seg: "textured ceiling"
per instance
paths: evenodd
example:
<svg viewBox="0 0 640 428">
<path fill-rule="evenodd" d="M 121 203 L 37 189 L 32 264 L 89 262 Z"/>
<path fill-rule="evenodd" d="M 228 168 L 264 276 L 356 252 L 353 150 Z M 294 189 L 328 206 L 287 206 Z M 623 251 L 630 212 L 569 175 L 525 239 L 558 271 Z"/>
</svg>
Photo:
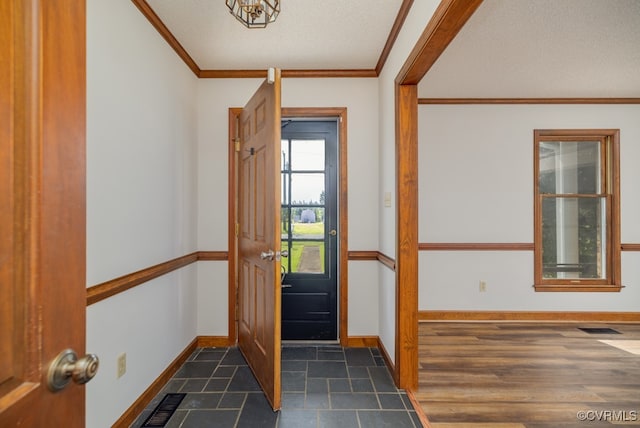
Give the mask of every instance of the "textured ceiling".
<svg viewBox="0 0 640 428">
<path fill-rule="evenodd" d="M 419 84 L 419 97 L 424 98 L 640 98 L 640 0 L 485 0 Z M 247 29 L 231 16 L 223 0 L 147 0 L 148 4 L 201 70 L 263 70 L 269 67 L 278 67 L 285 70 L 340 70 L 359 69 L 370 70 L 375 69 L 403 0 L 281 0 L 281 12 L 276 22 L 263 29 Z"/>
<path fill-rule="evenodd" d="M 230 14 L 224 0 L 146 0 L 149 5 L 202 70 L 248 70 L 275 67 L 286 69 L 374 69 L 383 49 L 403 0 L 282 0 L 280 14 L 275 22 L 262 29 L 247 29 Z"/>
<path fill-rule="evenodd" d="M 640 97 L 640 0 L 485 0 L 419 85 L 419 96 L 433 98 L 527 98 Z"/>
</svg>

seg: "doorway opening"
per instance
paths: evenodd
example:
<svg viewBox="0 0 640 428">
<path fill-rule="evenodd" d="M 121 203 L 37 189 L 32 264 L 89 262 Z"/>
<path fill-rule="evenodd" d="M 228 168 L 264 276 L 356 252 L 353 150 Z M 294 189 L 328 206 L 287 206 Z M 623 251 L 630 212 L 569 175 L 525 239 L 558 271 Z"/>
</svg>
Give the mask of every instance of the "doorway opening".
<svg viewBox="0 0 640 428">
<path fill-rule="evenodd" d="M 281 320 L 283 340 L 334 341 L 338 339 L 338 253 L 339 249 L 338 204 L 338 118 L 300 119 L 283 117 L 281 129 L 281 228 L 282 250 L 288 251 L 288 257 L 283 257 L 281 262 L 282 274 L 282 303 Z"/>
<path fill-rule="evenodd" d="M 337 207 L 337 235 L 335 239 L 337 254 L 337 322 L 338 340 L 342 346 L 349 346 L 348 327 L 348 215 L 347 136 L 347 108 L 338 107 L 290 108 L 282 107 L 281 116 L 290 120 L 316 120 L 335 121 L 337 128 Z M 228 317 L 228 342 L 231 346 L 236 343 L 238 336 L 238 274 L 239 266 L 237 258 L 237 238 L 236 231 L 238 219 L 238 203 L 237 199 L 238 177 L 238 166 L 237 137 L 239 133 L 239 126 L 238 119 L 242 109 L 238 108 L 229 108 L 229 134 L 230 138 L 229 161 L 229 234 L 228 238 L 229 248 L 228 272 L 229 276 L 228 287 L 229 312 Z M 298 339 L 296 343 L 300 344 L 306 339 Z M 288 280 L 285 276 L 284 280 L 286 285 Z M 325 229 L 329 232 L 333 229 Z"/>
</svg>

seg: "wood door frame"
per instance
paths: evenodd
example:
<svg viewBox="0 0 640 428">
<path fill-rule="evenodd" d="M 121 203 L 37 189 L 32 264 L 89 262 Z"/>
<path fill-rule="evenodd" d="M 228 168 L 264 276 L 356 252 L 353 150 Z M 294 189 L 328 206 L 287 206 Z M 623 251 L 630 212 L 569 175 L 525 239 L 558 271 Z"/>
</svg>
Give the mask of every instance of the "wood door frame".
<svg viewBox="0 0 640 428">
<path fill-rule="evenodd" d="M 395 121 L 396 201 L 396 313 L 395 362 L 394 379 L 399 388 L 415 391 L 418 387 L 418 230 L 418 112 L 418 84 L 482 2 L 482 0 L 442 0 L 402 67 L 395 80 Z"/>
<path fill-rule="evenodd" d="M 338 118 L 338 226 L 339 230 L 338 279 L 338 310 L 339 338 L 341 346 L 347 346 L 348 342 L 348 215 L 347 152 L 347 107 L 311 108 L 288 108 L 283 107 L 281 117 L 312 118 Z M 237 133 L 236 120 L 242 109 L 238 108 L 229 108 L 228 119 L 228 133 L 229 137 L 228 154 L 228 246 L 229 250 L 228 267 L 228 336 L 229 344 L 235 344 L 237 340 L 237 246 L 236 235 L 237 213 L 237 157 L 235 147 L 235 141 Z"/>
</svg>

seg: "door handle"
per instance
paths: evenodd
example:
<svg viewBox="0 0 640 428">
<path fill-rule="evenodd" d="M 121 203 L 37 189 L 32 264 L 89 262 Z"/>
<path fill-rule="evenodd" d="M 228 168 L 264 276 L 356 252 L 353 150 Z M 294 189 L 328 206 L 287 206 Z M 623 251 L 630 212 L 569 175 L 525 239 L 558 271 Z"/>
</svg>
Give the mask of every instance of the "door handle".
<svg viewBox="0 0 640 428">
<path fill-rule="evenodd" d="M 260 257 L 263 260 L 273 260 L 275 253 L 272 251 L 274 250 L 270 250 L 266 252 L 261 252 Z"/>
<path fill-rule="evenodd" d="M 275 252 L 272 250 L 270 250 L 266 252 L 261 252 L 260 257 L 263 260 L 274 260 L 275 256 L 275 260 L 279 261 L 282 257 L 288 257 L 289 254 L 287 250 L 279 251 Z"/>
<path fill-rule="evenodd" d="M 88 354 L 78 360 L 77 354 L 71 349 L 66 349 L 57 356 L 50 365 L 47 374 L 47 386 L 53 392 L 59 391 L 66 387 L 71 380 L 78 384 L 84 384 L 91 380 L 98 371 L 99 363 L 98 357 L 94 354 Z"/>
</svg>

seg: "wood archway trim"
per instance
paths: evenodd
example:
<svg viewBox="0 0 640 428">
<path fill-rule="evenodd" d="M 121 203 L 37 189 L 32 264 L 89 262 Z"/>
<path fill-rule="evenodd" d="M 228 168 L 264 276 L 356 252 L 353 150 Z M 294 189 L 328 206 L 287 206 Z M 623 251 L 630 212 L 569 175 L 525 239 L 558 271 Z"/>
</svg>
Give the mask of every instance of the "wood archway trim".
<svg viewBox="0 0 640 428">
<path fill-rule="evenodd" d="M 396 180 L 396 319 L 395 367 L 394 376 L 397 385 L 402 389 L 415 390 L 418 386 L 418 185 L 418 96 L 417 85 L 482 2 L 482 0 L 442 0 L 396 78 L 395 98 Z"/>
</svg>

